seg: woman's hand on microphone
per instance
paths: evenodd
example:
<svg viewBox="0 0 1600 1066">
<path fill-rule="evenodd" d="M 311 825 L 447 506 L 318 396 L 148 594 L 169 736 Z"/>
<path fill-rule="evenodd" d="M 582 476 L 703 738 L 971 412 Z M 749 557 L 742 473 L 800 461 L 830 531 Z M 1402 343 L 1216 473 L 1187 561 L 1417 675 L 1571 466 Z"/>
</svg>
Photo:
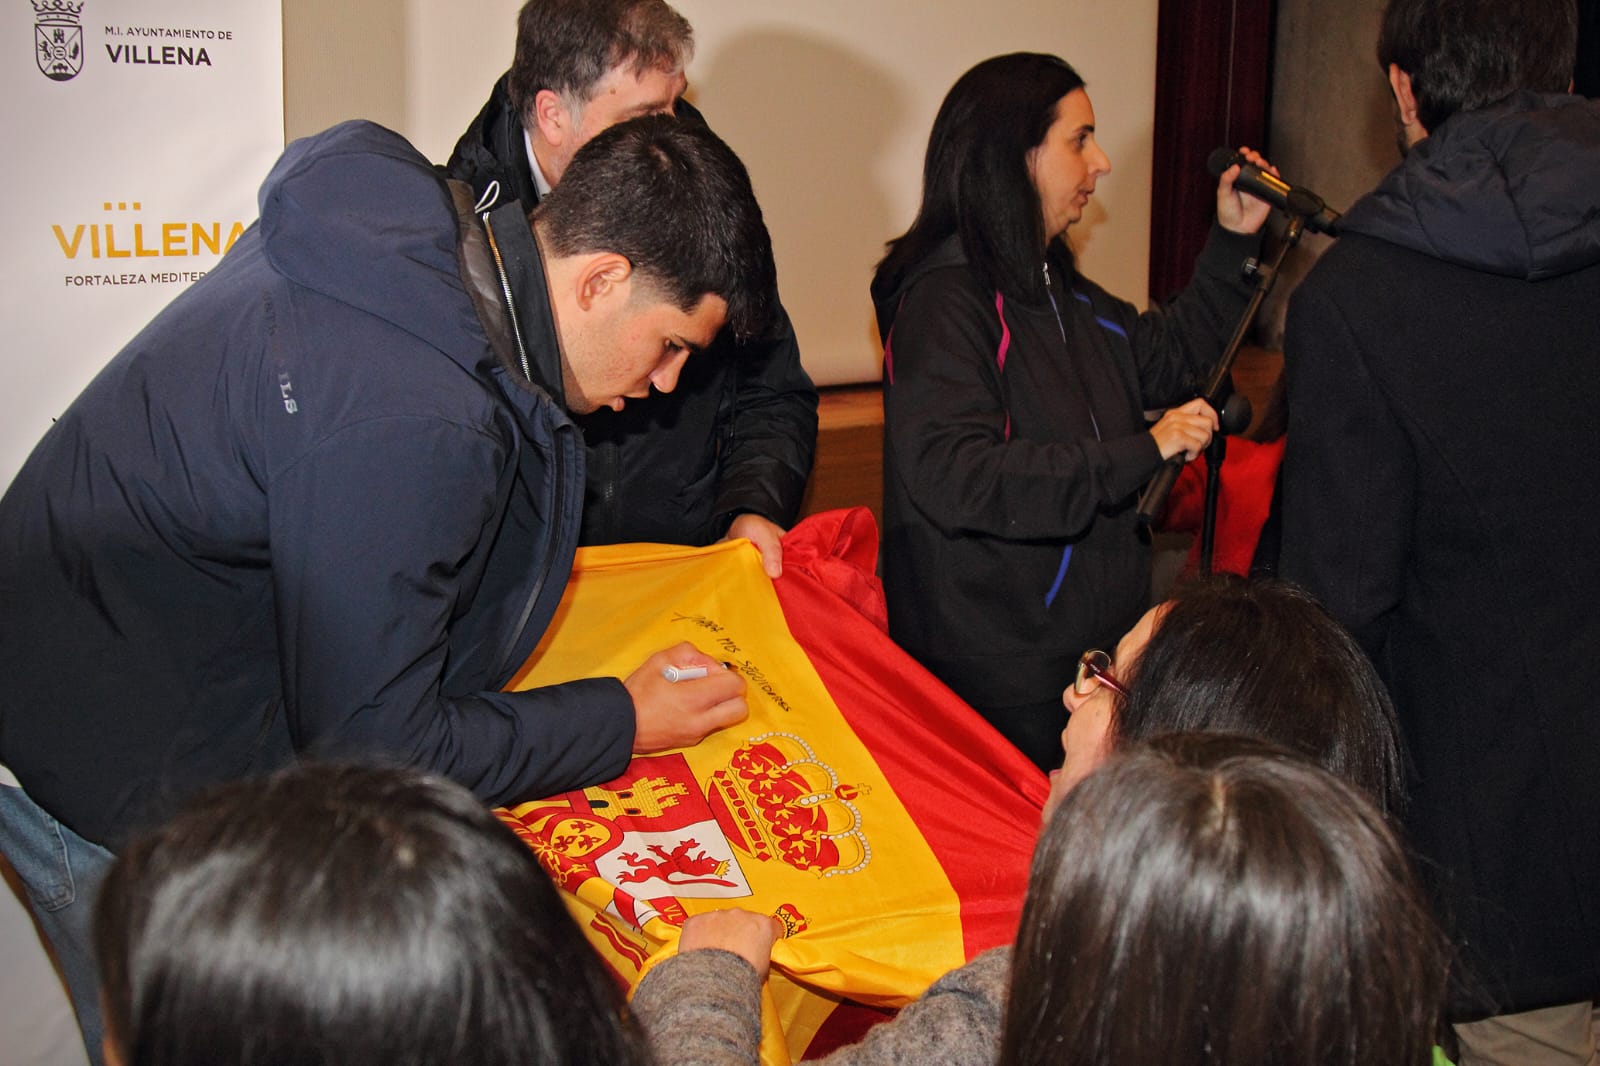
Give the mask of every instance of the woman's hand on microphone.
<svg viewBox="0 0 1600 1066">
<path fill-rule="evenodd" d="M 1217 193 L 1217 220 L 1223 228 L 1238 234 L 1252 234 L 1258 232 L 1270 214 L 1271 205 L 1255 197 L 1239 192 L 1233 184 L 1239 173 L 1238 163 L 1225 170 L 1219 177 Z M 1239 153 L 1243 160 L 1276 176 L 1279 171 L 1253 149 L 1241 146 Z"/>
</svg>

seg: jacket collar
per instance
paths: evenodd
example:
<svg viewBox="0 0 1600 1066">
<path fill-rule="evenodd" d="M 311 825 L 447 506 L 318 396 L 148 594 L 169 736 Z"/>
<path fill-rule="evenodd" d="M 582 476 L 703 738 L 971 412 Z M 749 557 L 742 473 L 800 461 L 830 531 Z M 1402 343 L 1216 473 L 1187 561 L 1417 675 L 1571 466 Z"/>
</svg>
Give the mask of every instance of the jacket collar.
<svg viewBox="0 0 1600 1066">
<path fill-rule="evenodd" d="M 527 215 L 518 201 L 511 201 L 483 213 L 482 218 L 491 251 L 507 290 L 509 316 L 519 367 L 528 381 L 544 389 L 565 409 L 565 402 L 559 334 L 556 328 L 542 256 Z"/>
<path fill-rule="evenodd" d="M 470 182 L 477 197 L 481 197 L 493 182 L 499 182 L 498 195 L 488 206 L 496 206 L 512 200 L 520 200 L 529 212 L 540 201 L 525 148 L 523 126 L 510 101 L 508 86 L 509 72 L 497 81 L 488 100 L 458 142 L 446 169 L 450 176 Z"/>
<path fill-rule="evenodd" d="M 472 189 L 464 182 L 452 180 L 447 184 L 457 215 L 459 234 L 458 260 L 461 278 L 500 367 L 509 379 L 545 394 L 565 408 L 560 341 L 550 303 L 544 265 L 527 217 L 515 200 L 489 211 L 476 208 Z"/>
<path fill-rule="evenodd" d="M 1489 107 L 1459 112 L 1418 143 L 1374 191 L 1356 203 L 1341 221 L 1341 231 L 1367 235 L 1478 271 L 1533 280 L 1557 276 L 1600 263 L 1600 198 L 1593 175 L 1600 171 L 1600 102 L 1569 95 L 1519 92 Z"/>
</svg>

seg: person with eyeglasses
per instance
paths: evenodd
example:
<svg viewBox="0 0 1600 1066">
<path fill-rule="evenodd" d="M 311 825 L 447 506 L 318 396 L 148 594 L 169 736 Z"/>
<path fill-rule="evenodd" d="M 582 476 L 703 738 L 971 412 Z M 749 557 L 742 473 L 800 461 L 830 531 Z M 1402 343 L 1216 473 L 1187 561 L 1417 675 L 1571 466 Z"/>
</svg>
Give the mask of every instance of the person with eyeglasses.
<svg viewBox="0 0 1600 1066">
<path fill-rule="evenodd" d="M 1313 598 L 1291 585 L 1220 575 L 1179 586 L 1170 599 L 1147 612 L 1117 644 L 1114 655 L 1097 649 L 1084 652 L 1063 701 L 1072 714 L 1061 737 L 1064 756 L 1044 811 L 1045 824 L 1073 787 L 1118 753 L 1168 733 L 1224 733 L 1257 738 L 1292 752 L 1351 785 L 1387 815 L 1394 813 L 1403 792 L 1398 724 L 1387 693 L 1355 641 Z M 822 1060 L 835 1066 L 868 1066 L 904 1062 L 962 1064 L 997 1062 L 1011 980 L 1013 947 L 991 949 L 940 979 L 894 1019 L 873 1028 L 862 1041 Z M 660 964 L 638 987 L 632 1005 L 647 1029 L 681 1032 L 685 1015 L 704 1019 L 733 1017 L 751 975 L 732 953 L 749 949 L 730 939 L 727 952 L 697 952 Z M 733 1062 L 690 1042 L 699 1062 Z M 697 1040 L 728 1030 L 708 1021 Z"/>
<path fill-rule="evenodd" d="M 1168 600 L 1151 608 L 1117 644 L 1114 655 L 1091 649 L 1080 657 L 1073 684 L 1062 696 L 1071 717 L 1062 733 L 1063 764 L 1053 775 L 1047 810 L 1117 747 L 1164 733 L 1186 731 L 1227 732 L 1261 737 L 1301 754 L 1364 790 L 1388 813 L 1396 813 L 1403 796 L 1399 726 L 1389 694 L 1356 640 L 1313 597 L 1291 584 L 1222 575 L 1178 586 Z"/>
</svg>

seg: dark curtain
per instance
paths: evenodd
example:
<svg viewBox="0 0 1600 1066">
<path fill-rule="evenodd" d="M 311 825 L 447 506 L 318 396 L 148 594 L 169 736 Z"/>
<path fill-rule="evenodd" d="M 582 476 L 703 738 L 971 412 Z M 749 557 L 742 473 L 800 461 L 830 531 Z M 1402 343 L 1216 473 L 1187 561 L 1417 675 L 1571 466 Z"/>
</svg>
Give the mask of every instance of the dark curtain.
<svg viewBox="0 0 1600 1066">
<path fill-rule="evenodd" d="M 1216 147 L 1248 145 L 1266 153 L 1266 139 L 1275 0 L 1161 0 L 1159 8 L 1149 293 L 1152 302 L 1166 300 L 1186 286 L 1215 211 L 1215 180 L 1206 170 L 1207 158 Z"/>
<path fill-rule="evenodd" d="M 1578 54 L 1574 77 L 1574 91 L 1591 98 L 1600 98 L 1600 0 L 1579 0 L 1579 31 Z"/>
</svg>

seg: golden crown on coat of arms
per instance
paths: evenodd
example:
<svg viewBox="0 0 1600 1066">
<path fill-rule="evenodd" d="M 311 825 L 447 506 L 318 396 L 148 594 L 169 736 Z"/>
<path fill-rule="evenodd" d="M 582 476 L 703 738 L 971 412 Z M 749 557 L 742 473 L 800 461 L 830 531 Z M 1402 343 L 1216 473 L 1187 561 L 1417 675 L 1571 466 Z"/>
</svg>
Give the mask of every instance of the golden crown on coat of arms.
<svg viewBox="0 0 1600 1066">
<path fill-rule="evenodd" d="M 747 740 L 730 758 L 727 768 L 715 771 L 707 783 L 708 797 L 720 826 L 737 847 L 762 861 L 780 861 L 797 869 L 817 871 L 823 878 L 859 872 L 871 861 L 871 850 L 855 800 L 871 790 L 864 787 L 841 783 L 833 769 L 818 759 L 804 739 L 791 733 L 773 732 Z"/>
</svg>

